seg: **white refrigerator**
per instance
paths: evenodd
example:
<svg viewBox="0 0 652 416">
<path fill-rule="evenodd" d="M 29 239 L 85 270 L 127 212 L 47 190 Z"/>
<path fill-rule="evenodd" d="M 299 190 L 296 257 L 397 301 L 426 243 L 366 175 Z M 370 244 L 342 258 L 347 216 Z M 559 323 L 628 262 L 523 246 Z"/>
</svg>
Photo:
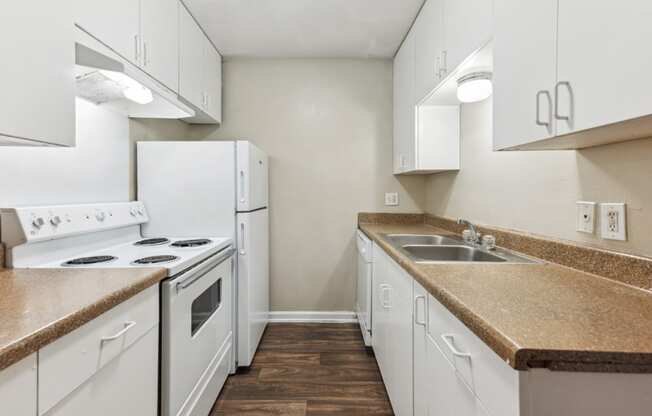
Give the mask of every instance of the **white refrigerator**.
<svg viewBox="0 0 652 416">
<path fill-rule="evenodd" d="M 263 151 L 247 141 L 209 142 L 168 141 L 164 142 L 137 142 L 137 187 L 138 199 L 146 205 L 150 220 L 142 228 L 144 237 L 165 237 L 204 238 L 231 236 L 237 244 L 236 281 L 234 297 L 234 335 L 237 348 L 236 360 L 238 366 L 249 366 L 268 322 L 269 310 L 269 238 L 268 199 L 268 157 Z"/>
</svg>

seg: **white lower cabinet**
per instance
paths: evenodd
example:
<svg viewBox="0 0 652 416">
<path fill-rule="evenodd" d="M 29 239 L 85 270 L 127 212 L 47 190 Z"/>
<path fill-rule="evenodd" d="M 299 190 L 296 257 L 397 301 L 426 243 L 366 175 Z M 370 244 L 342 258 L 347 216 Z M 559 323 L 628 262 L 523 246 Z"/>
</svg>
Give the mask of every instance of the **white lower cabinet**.
<svg viewBox="0 0 652 416">
<path fill-rule="evenodd" d="M 37 359 L 36 352 L 0 372 L 0 415 L 23 416 L 32 416 L 36 415 L 37 409 Z"/>
<path fill-rule="evenodd" d="M 373 248 L 374 263 L 373 268 L 374 282 L 373 317 L 373 346 L 380 369 L 394 412 L 398 416 L 407 416 L 413 414 L 412 391 L 413 376 L 412 357 L 412 278 L 380 248 Z"/>
<path fill-rule="evenodd" d="M 156 415 L 158 403 L 158 349 L 159 296 L 158 285 L 144 291 L 41 349 L 38 353 L 38 414 L 50 416 L 113 415 Z"/>
</svg>

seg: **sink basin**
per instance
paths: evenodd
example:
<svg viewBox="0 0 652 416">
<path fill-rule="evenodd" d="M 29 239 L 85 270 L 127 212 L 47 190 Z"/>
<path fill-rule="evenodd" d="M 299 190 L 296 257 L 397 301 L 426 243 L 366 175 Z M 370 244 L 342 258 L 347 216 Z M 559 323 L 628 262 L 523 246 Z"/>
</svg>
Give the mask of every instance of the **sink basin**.
<svg viewBox="0 0 652 416">
<path fill-rule="evenodd" d="M 405 245 L 401 248 L 417 263 L 424 262 L 506 262 L 507 260 L 503 258 L 474 247 L 459 245 Z"/>
<path fill-rule="evenodd" d="M 409 245 L 463 245 L 463 242 L 452 238 L 439 235 L 428 235 L 406 234 L 387 234 L 385 237 L 389 242 L 398 247 Z"/>
</svg>

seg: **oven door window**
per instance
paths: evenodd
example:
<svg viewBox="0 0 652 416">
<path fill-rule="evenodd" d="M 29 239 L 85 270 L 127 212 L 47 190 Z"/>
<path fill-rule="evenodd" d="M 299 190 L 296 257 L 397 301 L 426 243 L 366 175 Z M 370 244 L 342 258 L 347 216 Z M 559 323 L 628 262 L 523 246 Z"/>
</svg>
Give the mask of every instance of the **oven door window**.
<svg viewBox="0 0 652 416">
<path fill-rule="evenodd" d="M 221 278 L 210 286 L 193 301 L 191 307 L 191 335 L 194 336 L 197 331 L 201 328 L 220 307 L 222 300 L 222 280 Z"/>
</svg>

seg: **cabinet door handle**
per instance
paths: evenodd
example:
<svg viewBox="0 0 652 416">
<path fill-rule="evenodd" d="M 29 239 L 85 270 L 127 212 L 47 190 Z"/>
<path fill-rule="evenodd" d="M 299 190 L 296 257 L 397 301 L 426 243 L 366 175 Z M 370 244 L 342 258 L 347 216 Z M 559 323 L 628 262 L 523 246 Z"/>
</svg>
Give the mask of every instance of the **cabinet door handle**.
<svg viewBox="0 0 652 416">
<path fill-rule="evenodd" d="M 425 301 L 426 299 L 424 295 L 417 295 L 416 297 L 415 295 L 414 306 L 414 320 L 415 324 L 425 327 L 426 327 L 425 312 Z M 423 315 L 425 320 L 421 321 L 418 318 L 419 314 L 419 300 L 422 300 L 424 308 L 423 307 L 424 313 Z"/>
<path fill-rule="evenodd" d="M 536 95 L 536 124 L 540 126 L 546 126 L 549 130 L 551 125 L 552 111 L 551 112 L 552 103 L 549 91 L 545 90 L 539 90 Z M 546 96 L 548 101 L 548 122 L 541 121 L 540 116 L 540 96 Z"/>
<path fill-rule="evenodd" d="M 436 59 L 435 69 L 436 77 L 437 79 L 441 78 L 441 57 L 437 56 Z"/>
<path fill-rule="evenodd" d="M 440 77 L 442 77 L 446 75 L 447 71 L 447 51 L 445 50 L 441 53 L 442 59 L 441 57 L 442 62 L 440 72 Z M 442 72 L 443 74 L 443 75 L 441 74 Z"/>
<path fill-rule="evenodd" d="M 380 292 L 381 304 L 385 309 L 389 309 L 391 305 L 390 304 L 389 296 L 388 296 L 390 288 L 390 286 L 386 284 L 381 284 L 380 287 Z"/>
<path fill-rule="evenodd" d="M 245 193 L 245 174 L 244 170 L 240 170 L 240 200 L 241 204 L 246 202 Z"/>
<path fill-rule="evenodd" d="M 458 350 L 454 345 L 454 335 L 452 334 L 443 334 L 442 333 L 441 338 L 446 345 L 452 353 L 455 356 L 463 358 L 471 359 L 471 354 L 469 353 L 465 353 Z"/>
<path fill-rule="evenodd" d="M 136 322 L 132 321 L 127 321 L 129 322 L 125 322 L 125 324 L 124 328 L 113 335 L 112 336 L 102 337 L 101 340 L 101 344 L 105 342 L 111 341 L 115 340 L 119 338 L 129 331 L 132 328 L 136 325 Z"/>
<path fill-rule="evenodd" d="M 245 245 L 245 225 L 246 224 L 242 223 L 240 225 L 241 236 L 240 247 L 240 255 L 244 255 L 246 254 Z"/>
<path fill-rule="evenodd" d="M 570 122 L 572 121 L 573 105 L 573 95 L 571 86 L 568 81 L 559 81 L 555 86 L 555 108 L 554 112 L 556 120 L 561 120 Z M 567 88 L 569 95 L 569 115 L 561 115 L 559 111 L 559 92 L 560 86 L 564 86 Z"/>
</svg>

